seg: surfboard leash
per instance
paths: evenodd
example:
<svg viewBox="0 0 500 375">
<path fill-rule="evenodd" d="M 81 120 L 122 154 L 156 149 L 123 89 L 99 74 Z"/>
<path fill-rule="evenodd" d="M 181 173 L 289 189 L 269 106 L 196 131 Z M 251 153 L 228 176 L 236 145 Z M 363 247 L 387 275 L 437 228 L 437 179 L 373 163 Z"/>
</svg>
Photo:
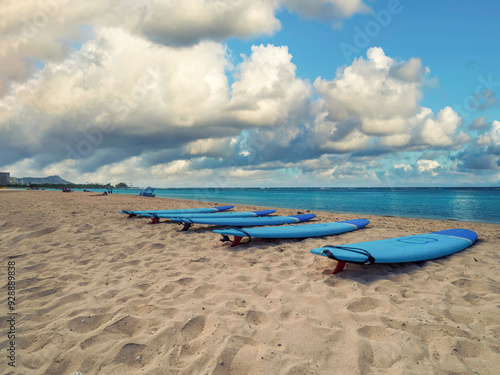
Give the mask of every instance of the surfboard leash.
<svg viewBox="0 0 500 375">
<path fill-rule="evenodd" d="M 134 212 L 125 210 L 122 211 L 130 216 L 127 217 L 130 218 L 137 216 Z"/>
<path fill-rule="evenodd" d="M 178 225 L 183 225 L 183 229 L 182 227 L 181 231 L 186 231 L 193 226 L 194 226 L 194 221 L 188 218 L 176 218 L 182 220 L 177 222 Z"/>
<path fill-rule="evenodd" d="M 370 265 L 374 263 L 375 259 L 367 250 L 359 248 L 351 247 L 340 246 L 330 245 L 326 245 L 325 247 L 335 248 L 360 254 L 367 256 L 367 260 L 364 262 L 349 262 L 352 263 L 357 264 Z M 346 264 L 346 261 L 338 259 L 334 256 L 332 252 L 327 249 L 321 251 L 329 258 L 338 262 L 335 268 L 332 273 L 333 274 L 339 273 L 339 272 L 343 271 Z"/>
<path fill-rule="evenodd" d="M 152 215 L 151 220 L 152 220 L 151 224 L 155 224 L 159 222 L 159 219 L 158 215 L 154 212 L 150 212 L 152 213 L 147 213 L 151 215 Z"/>
<path fill-rule="evenodd" d="M 239 231 L 249 238 L 249 240 L 244 244 L 247 244 L 251 242 L 252 238 L 249 234 L 249 233 L 244 230 L 240 228 L 234 227 L 225 227 L 227 228 L 222 228 L 222 230 L 227 229 L 231 229 Z M 234 236 L 234 239 L 230 247 L 234 247 L 238 245 L 242 239 L 244 237 L 242 236 Z M 222 234 L 221 234 L 223 238 L 219 240 L 222 242 L 231 242 L 228 235 Z"/>
<path fill-rule="evenodd" d="M 367 256 L 367 260 L 364 262 L 359 262 L 349 261 L 350 263 L 368 265 L 375 263 L 375 258 L 366 250 L 361 248 L 351 247 L 342 246 L 330 245 L 325 245 L 324 248 L 327 247 L 339 249 L 356 253 L 361 254 Z M 326 249 L 322 251 L 328 258 L 339 261 L 344 261 L 342 260 L 337 258 L 327 249 Z"/>
</svg>

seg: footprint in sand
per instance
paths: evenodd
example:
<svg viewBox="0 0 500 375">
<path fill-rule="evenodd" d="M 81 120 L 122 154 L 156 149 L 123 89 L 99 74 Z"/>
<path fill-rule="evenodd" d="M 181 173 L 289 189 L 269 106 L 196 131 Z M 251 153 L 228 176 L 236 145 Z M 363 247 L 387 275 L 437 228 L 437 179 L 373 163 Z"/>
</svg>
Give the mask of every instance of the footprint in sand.
<svg viewBox="0 0 500 375">
<path fill-rule="evenodd" d="M 59 228 L 57 227 L 51 227 L 47 228 L 32 232 L 27 235 L 26 236 L 26 237 L 31 238 L 35 238 L 40 237 L 54 232 Z"/>
<path fill-rule="evenodd" d="M 106 347 L 107 346 L 111 346 L 110 342 L 109 337 L 105 337 L 105 336 L 101 334 L 96 334 L 98 335 L 92 336 L 90 337 L 81 342 L 80 345 L 81 349 L 85 350 L 90 347 L 94 345 L 105 343 L 107 343 Z"/>
<path fill-rule="evenodd" d="M 205 317 L 203 316 L 197 316 L 192 318 L 182 327 L 181 332 L 183 334 L 187 341 L 189 341 L 193 339 L 199 335 L 203 330 L 205 326 Z"/>
<path fill-rule="evenodd" d="M 247 374 L 252 373 L 252 368 L 251 364 L 257 360 L 258 356 L 258 342 L 251 338 L 238 336 L 231 336 L 226 339 L 222 345 L 222 351 L 215 360 L 216 366 L 212 373 L 213 374 L 221 375 L 225 374 L 229 375 L 234 374 Z"/>
<path fill-rule="evenodd" d="M 81 233 L 85 231 L 88 231 L 94 228 L 93 227 L 91 224 L 87 224 L 80 226 L 75 232 L 75 234 L 77 234 Z"/>
<path fill-rule="evenodd" d="M 151 284 L 147 283 L 142 283 L 144 284 L 140 284 L 136 286 L 136 287 L 142 291 L 146 291 L 151 288 Z"/>
<path fill-rule="evenodd" d="M 457 340 L 456 344 L 453 350 L 460 358 L 475 358 L 479 356 L 481 354 L 482 350 L 482 346 L 477 343 L 467 340 Z"/>
<path fill-rule="evenodd" d="M 193 298 L 199 299 L 204 298 L 207 294 L 208 292 L 213 291 L 216 286 L 213 284 L 203 284 L 195 289 L 193 294 Z"/>
<path fill-rule="evenodd" d="M 154 250 L 163 249 L 165 248 L 165 244 L 163 243 L 153 243 L 152 245 L 151 243 L 150 250 Z"/>
<path fill-rule="evenodd" d="M 369 374 L 373 367 L 373 360 L 374 360 L 373 356 L 372 347 L 366 339 L 360 342 L 358 349 L 358 361 L 359 373 L 364 374 Z"/>
<path fill-rule="evenodd" d="M 364 312 L 375 309 L 376 308 L 380 306 L 381 304 L 378 300 L 368 297 L 363 297 L 351 303 L 347 306 L 347 309 L 353 312 Z"/>
<path fill-rule="evenodd" d="M 44 289 L 44 287 L 35 287 L 30 289 L 31 293 L 29 296 L 30 300 L 40 299 L 48 296 L 53 295 L 61 291 L 63 289 L 61 288 L 54 288 Z"/>
<path fill-rule="evenodd" d="M 176 281 L 179 284 L 183 286 L 187 286 L 192 284 L 194 281 L 194 279 L 189 277 L 184 277 L 186 278 L 182 278 Z"/>
<path fill-rule="evenodd" d="M 69 304 L 73 304 L 77 302 L 83 300 L 81 299 L 86 298 L 83 292 L 79 293 L 76 293 L 64 296 L 53 300 L 53 303 L 48 306 L 47 305 L 47 310 L 50 309 L 54 310 L 62 306 Z"/>
<path fill-rule="evenodd" d="M 267 284 L 262 283 L 253 287 L 252 289 L 258 296 L 265 297 L 272 291 L 273 285 L 269 283 Z"/>
<path fill-rule="evenodd" d="M 257 311 L 253 310 L 249 310 L 246 315 L 245 320 L 248 324 L 254 326 L 258 326 L 266 323 L 269 321 L 269 317 L 264 313 Z"/>
<path fill-rule="evenodd" d="M 121 364 L 126 364 L 130 366 L 141 366 L 142 360 L 140 356 L 144 349 L 145 349 L 146 345 L 133 343 L 126 343 L 120 350 L 118 354 L 114 358 L 113 362 Z"/>
<path fill-rule="evenodd" d="M 142 332 L 144 328 L 145 323 L 139 319 L 130 316 L 126 316 L 108 326 L 103 331 L 111 333 L 125 336 L 132 337 Z"/>
<path fill-rule="evenodd" d="M 160 293 L 163 295 L 167 295 L 173 293 L 178 287 L 176 284 L 170 283 L 161 289 Z"/>
<path fill-rule="evenodd" d="M 475 306 L 480 306 L 486 304 L 487 302 L 481 295 L 474 293 L 467 293 L 466 295 L 462 297 L 464 301 L 465 301 Z"/>
<path fill-rule="evenodd" d="M 459 311 L 461 310 L 453 309 L 447 309 L 445 310 L 444 311 L 444 316 L 452 321 L 452 322 L 460 324 L 471 324 L 474 320 L 467 311 L 463 312 Z"/>
<path fill-rule="evenodd" d="M 500 288 L 495 285 L 490 284 L 486 283 L 478 282 L 468 279 L 460 278 L 450 283 L 468 292 L 483 293 L 487 293 L 500 294 Z"/>
<path fill-rule="evenodd" d="M 47 267 L 48 263 L 41 263 L 26 267 L 25 266 L 24 271 L 38 272 L 42 270 Z"/>
<path fill-rule="evenodd" d="M 74 318 L 70 320 L 67 324 L 68 328 L 72 331 L 78 333 L 87 333 L 92 331 L 96 329 L 105 321 L 109 319 L 109 315 L 94 315 L 90 316 L 86 315 L 82 315 Z"/>
<path fill-rule="evenodd" d="M 242 275 L 240 275 L 236 277 L 237 282 L 238 281 L 245 282 L 245 283 L 250 281 L 252 279 L 248 276 Z"/>
<path fill-rule="evenodd" d="M 376 340 L 370 341 L 371 342 L 365 341 L 360 347 L 360 355 L 365 355 L 365 360 L 363 363 L 359 362 L 360 367 L 368 370 L 367 372 L 362 371 L 362 373 L 371 373 L 373 368 L 382 369 L 388 369 L 394 366 L 397 362 L 401 360 L 402 354 L 401 345 L 390 341 L 382 343 Z M 417 358 L 421 358 L 421 353 L 417 353 Z"/>
<path fill-rule="evenodd" d="M 104 329 L 103 332 L 96 331 L 96 335 L 87 338 L 80 343 L 80 347 L 84 350 L 92 346 L 106 344 L 106 347 L 110 347 L 112 342 L 122 341 L 124 336 L 131 337 L 141 333 L 143 330 L 144 325 L 142 323 L 138 323 L 137 319 L 129 317 L 125 317 Z"/>
<path fill-rule="evenodd" d="M 380 326 L 365 326 L 357 330 L 359 335 L 365 338 L 373 340 L 382 341 L 390 341 L 392 337 L 392 330 L 388 328 Z"/>
</svg>

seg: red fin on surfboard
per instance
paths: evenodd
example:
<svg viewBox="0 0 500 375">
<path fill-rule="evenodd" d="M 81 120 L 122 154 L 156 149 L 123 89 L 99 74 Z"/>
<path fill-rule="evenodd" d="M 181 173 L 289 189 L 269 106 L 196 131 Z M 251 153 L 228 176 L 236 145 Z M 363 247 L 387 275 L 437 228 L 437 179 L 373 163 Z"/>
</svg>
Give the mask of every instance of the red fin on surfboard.
<svg viewBox="0 0 500 375">
<path fill-rule="evenodd" d="M 332 274 L 336 274 L 343 271 L 346 264 L 346 262 L 340 261 L 338 261 L 336 266 L 332 273 Z"/>
<path fill-rule="evenodd" d="M 230 247 L 234 247 L 238 245 L 242 239 L 244 237 L 240 236 L 235 236 L 233 242 L 230 246 Z"/>
</svg>

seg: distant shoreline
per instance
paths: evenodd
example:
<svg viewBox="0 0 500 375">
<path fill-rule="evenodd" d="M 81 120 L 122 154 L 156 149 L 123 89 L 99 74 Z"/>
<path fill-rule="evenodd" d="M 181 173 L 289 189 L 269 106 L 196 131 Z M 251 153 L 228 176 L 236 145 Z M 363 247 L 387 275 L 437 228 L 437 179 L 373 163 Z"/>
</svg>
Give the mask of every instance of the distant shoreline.
<svg viewBox="0 0 500 375">
<path fill-rule="evenodd" d="M 348 188 L 229 188 L 174 188 L 170 189 L 155 189 L 156 197 L 184 199 L 205 202 L 219 202 L 227 204 L 252 204 L 284 208 L 317 211 L 386 216 L 467 222 L 500 223 L 500 188 Z M 133 195 L 139 194 L 140 190 L 113 190 L 115 193 Z"/>
<path fill-rule="evenodd" d="M 371 215 L 414 219 L 445 220 L 456 222 L 491 223 L 500 225 L 500 188 L 368 188 L 333 188 L 329 189 L 315 188 L 172 188 L 168 189 L 155 189 L 156 198 L 180 199 L 201 202 L 218 202 L 226 204 L 236 204 L 257 205 L 263 207 L 277 207 L 285 209 L 291 209 L 362 215 Z M 136 196 L 143 189 L 112 189 L 113 194 Z M 90 189 L 94 192 L 102 192 L 109 189 Z M 156 205 L 153 198 L 143 198 Z M 78 192 L 84 189 L 73 189 Z M 443 193 L 436 194 L 437 190 Z"/>
</svg>

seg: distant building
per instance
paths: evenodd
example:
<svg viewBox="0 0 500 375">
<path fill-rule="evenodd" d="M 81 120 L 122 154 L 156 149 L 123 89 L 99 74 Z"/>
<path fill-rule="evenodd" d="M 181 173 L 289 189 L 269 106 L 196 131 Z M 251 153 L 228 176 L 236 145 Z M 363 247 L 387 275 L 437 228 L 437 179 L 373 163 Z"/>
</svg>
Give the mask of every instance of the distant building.
<svg viewBox="0 0 500 375">
<path fill-rule="evenodd" d="M 10 181 L 10 172 L 0 172 L 0 186 L 7 185 Z"/>
</svg>

